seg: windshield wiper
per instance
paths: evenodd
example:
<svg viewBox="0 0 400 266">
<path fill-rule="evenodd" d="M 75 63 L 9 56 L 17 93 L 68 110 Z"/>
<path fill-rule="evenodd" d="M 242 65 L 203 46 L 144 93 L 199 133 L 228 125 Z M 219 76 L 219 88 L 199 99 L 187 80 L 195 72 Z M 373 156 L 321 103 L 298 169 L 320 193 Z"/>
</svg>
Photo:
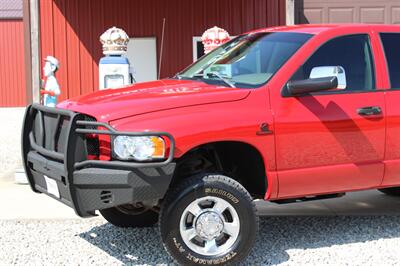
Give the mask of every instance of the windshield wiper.
<svg viewBox="0 0 400 266">
<path fill-rule="evenodd" d="M 209 72 L 205 74 L 207 76 L 212 76 L 216 77 L 230 87 L 235 88 L 237 87 L 231 82 L 227 79 L 222 76 L 217 72 Z M 185 78 L 190 79 L 204 79 L 204 74 L 198 73 L 193 75 L 191 75 L 193 76 L 189 78 L 189 77 L 178 76 L 179 79 Z"/>
<path fill-rule="evenodd" d="M 205 75 L 209 76 L 213 76 L 219 78 L 219 80 L 223 81 L 224 83 L 233 88 L 236 88 L 234 84 L 230 81 L 224 77 L 219 74 L 221 73 L 215 72 L 209 72 L 205 74 Z"/>
</svg>

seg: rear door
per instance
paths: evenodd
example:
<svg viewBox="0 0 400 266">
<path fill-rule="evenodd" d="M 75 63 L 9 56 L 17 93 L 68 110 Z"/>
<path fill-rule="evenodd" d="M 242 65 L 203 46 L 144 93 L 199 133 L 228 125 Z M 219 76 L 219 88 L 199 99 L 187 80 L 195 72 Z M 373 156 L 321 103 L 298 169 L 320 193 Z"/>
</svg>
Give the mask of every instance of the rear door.
<svg viewBox="0 0 400 266">
<path fill-rule="evenodd" d="M 387 84 L 386 98 L 387 114 L 387 136 L 385 162 L 385 174 L 382 186 L 400 186 L 400 34 L 399 30 L 390 32 L 386 29 L 378 30 L 377 37 L 380 41 L 382 45 L 382 57 L 383 64 L 386 70 Z"/>
<path fill-rule="evenodd" d="M 377 89 L 375 65 L 371 44 L 371 36 L 368 32 L 349 35 L 337 36 L 328 40 L 315 49 L 308 59 L 302 63 L 290 80 L 296 80 L 309 79 L 312 68 L 322 66 L 340 66 L 345 69 L 347 84 L 346 89 L 313 93 L 304 96 L 292 97 L 279 96 L 274 104 L 277 163 L 279 183 L 279 198 L 285 198 L 330 193 L 375 187 L 381 183 L 383 176 L 383 163 L 385 144 L 385 118 L 384 91 Z M 370 113 L 362 111 L 372 107 L 379 111 Z"/>
</svg>

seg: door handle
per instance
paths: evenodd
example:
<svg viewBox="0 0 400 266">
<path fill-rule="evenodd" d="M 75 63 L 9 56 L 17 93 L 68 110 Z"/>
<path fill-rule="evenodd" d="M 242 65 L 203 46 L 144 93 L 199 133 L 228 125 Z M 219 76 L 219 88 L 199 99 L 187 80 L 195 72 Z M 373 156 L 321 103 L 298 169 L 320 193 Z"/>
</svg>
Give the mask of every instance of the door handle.
<svg viewBox="0 0 400 266">
<path fill-rule="evenodd" d="M 357 109 L 357 113 L 362 116 L 366 116 L 377 115 L 382 114 L 382 109 L 378 106 L 372 106 L 368 107 L 364 107 Z"/>
</svg>

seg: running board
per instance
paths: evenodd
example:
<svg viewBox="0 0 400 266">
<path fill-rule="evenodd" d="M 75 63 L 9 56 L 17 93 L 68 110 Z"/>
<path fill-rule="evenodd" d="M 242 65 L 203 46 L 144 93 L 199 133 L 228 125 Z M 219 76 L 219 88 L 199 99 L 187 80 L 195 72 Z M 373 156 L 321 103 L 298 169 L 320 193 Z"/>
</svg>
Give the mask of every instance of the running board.
<svg viewBox="0 0 400 266">
<path fill-rule="evenodd" d="M 347 193 L 338 193 L 334 194 L 328 194 L 324 195 L 310 196 L 299 198 L 286 199 L 278 200 L 271 201 L 271 202 L 279 204 L 284 204 L 293 203 L 310 201 L 319 200 L 329 199 L 338 198 L 343 196 Z"/>
</svg>

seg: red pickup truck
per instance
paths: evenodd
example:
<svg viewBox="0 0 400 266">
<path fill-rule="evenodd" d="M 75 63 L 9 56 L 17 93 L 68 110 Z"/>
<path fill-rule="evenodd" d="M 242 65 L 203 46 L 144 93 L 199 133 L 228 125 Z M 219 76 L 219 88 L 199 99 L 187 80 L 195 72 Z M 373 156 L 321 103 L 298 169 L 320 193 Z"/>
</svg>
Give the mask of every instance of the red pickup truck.
<svg viewBox="0 0 400 266">
<path fill-rule="evenodd" d="M 34 104 L 27 107 L 22 136 L 22 151 L 25 170 L 33 191 L 47 194 L 73 208 L 80 217 L 94 216 L 97 209 L 113 225 L 125 227 L 151 226 L 158 222 L 164 247 L 179 264 L 227 264 L 240 262 L 249 254 L 257 234 L 258 221 L 253 200 L 260 199 L 282 203 L 342 196 L 349 191 L 376 189 L 391 195 L 400 196 L 400 27 L 391 25 L 303 25 L 263 29 L 240 35 L 208 54 L 172 78 L 139 84 L 119 89 L 99 91 L 60 103 L 55 109 Z"/>
</svg>

